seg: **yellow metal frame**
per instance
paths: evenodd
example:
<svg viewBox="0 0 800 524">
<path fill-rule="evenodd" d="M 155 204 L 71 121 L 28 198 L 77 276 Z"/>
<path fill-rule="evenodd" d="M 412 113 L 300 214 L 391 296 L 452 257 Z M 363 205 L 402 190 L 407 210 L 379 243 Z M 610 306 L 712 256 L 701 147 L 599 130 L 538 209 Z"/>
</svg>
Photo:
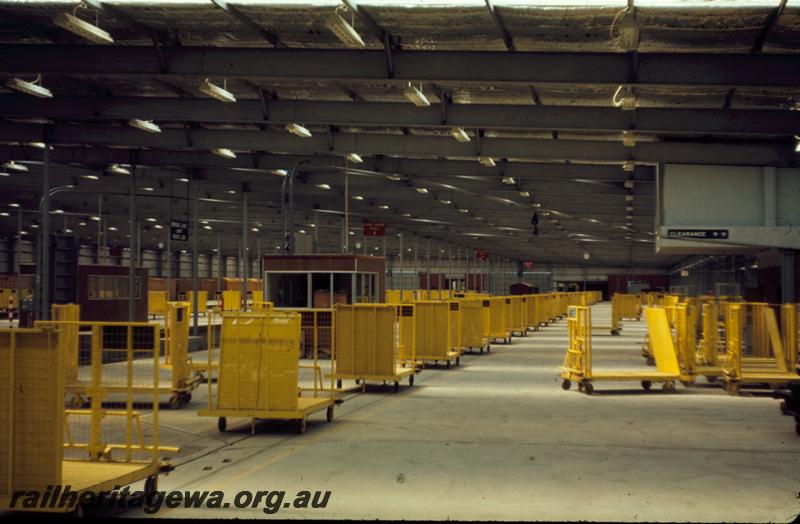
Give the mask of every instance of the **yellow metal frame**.
<svg viewBox="0 0 800 524">
<path fill-rule="evenodd" d="M 509 330 L 512 336 L 526 336 L 527 332 L 526 313 L 526 305 L 527 300 L 525 296 L 521 295 L 512 295 L 508 297 L 510 308 L 510 323 Z"/>
<path fill-rule="evenodd" d="M 568 347 L 561 370 L 562 388 L 566 390 L 570 389 L 572 382 L 578 382 L 578 389 L 590 395 L 593 391 L 593 381 L 639 381 L 645 390 L 649 390 L 654 382 L 661 382 L 665 392 L 675 392 L 675 381 L 680 380 L 680 371 L 665 311 L 661 308 L 648 308 L 645 312 L 648 325 L 648 332 L 652 341 L 657 369 L 653 371 L 609 371 L 595 372 L 592 367 L 591 318 L 591 308 L 583 306 L 570 306 L 567 315 Z"/>
<path fill-rule="evenodd" d="M 484 310 L 482 300 L 476 299 L 465 298 L 459 300 L 460 328 L 460 349 L 462 352 L 467 351 L 471 352 L 476 349 L 482 354 L 485 350 L 490 350 L 489 337 L 485 334 L 484 325 Z"/>
<path fill-rule="evenodd" d="M 166 304 L 168 300 L 168 291 L 148 291 L 148 314 L 151 318 L 160 315 L 164 315 L 166 310 Z"/>
<path fill-rule="evenodd" d="M 308 415 L 327 409 L 327 420 L 332 421 L 335 389 L 332 373 L 328 389 L 323 386 L 322 374 L 315 355 L 311 365 L 300 365 L 299 358 L 301 327 L 301 318 L 299 312 L 271 310 L 252 312 L 225 312 L 222 317 L 219 370 L 216 390 L 212 388 L 210 380 L 208 388 L 208 408 L 197 412 L 199 416 L 218 417 L 218 430 L 223 431 L 227 430 L 227 417 L 251 418 L 251 430 L 255 431 L 255 420 L 260 419 L 276 419 L 293 420 L 298 422 L 298 432 L 305 432 Z M 302 390 L 297 379 L 300 368 L 311 368 L 314 376 L 314 388 Z M 332 347 L 331 359 L 335 363 L 335 351 Z"/>
<path fill-rule="evenodd" d="M 0 377 L 4 386 L 0 391 L 0 425 L 5 433 L 4 444 L 6 453 L 0 453 L 0 508 L 8 508 L 10 494 L 20 490 L 36 490 L 42 492 L 55 486 L 69 486 L 74 492 L 111 490 L 144 479 L 146 494 L 155 488 L 157 474 L 169 464 L 160 460 L 159 455 L 164 452 L 177 452 L 178 448 L 159 445 L 158 398 L 154 396 L 150 425 L 150 444 L 146 443 L 140 424 L 139 414 L 133 407 L 134 389 L 129 375 L 124 409 L 108 410 L 102 404 L 105 393 L 98 361 L 92 368 L 92 400 L 90 409 L 74 410 L 63 409 L 65 379 L 63 368 L 66 345 L 58 342 L 66 322 L 58 327 L 51 324 L 35 329 L 0 329 Z M 123 443 L 104 442 L 100 425 L 106 417 L 122 417 L 127 433 Z M 67 417 L 87 417 L 90 430 L 88 442 L 76 442 L 70 430 Z M 64 449 L 86 450 L 85 459 L 64 459 Z M 74 506 L 27 509 L 37 511 L 70 512 Z M 154 382 L 158 379 L 158 355 L 152 357 Z M 133 351 L 128 351 L 128 363 L 134 361 Z M 146 455 L 148 459 L 134 458 L 134 453 Z M 132 338 L 133 325 L 129 324 L 128 339 Z M 99 344 L 93 344 L 92 352 L 100 352 Z M 99 331 L 102 327 L 90 324 L 92 330 Z M 26 511 L 22 506 L 13 509 Z M 36 439 L 27 438 L 35 433 Z"/>
<path fill-rule="evenodd" d="M 415 331 L 415 356 L 417 361 L 433 363 L 445 362 L 448 369 L 454 361 L 456 366 L 460 364 L 460 352 L 450 349 L 450 313 L 448 303 L 441 301 L 416 301 L 414 313 Z"/>
<path fill-rule="evenodd" d="M 398 306 L 389 304 L 356 304 L 354 305 L 337 305 L 334 311 L 335 335 L 334 344 L 336 357 L 333 378 L 337 380 L 336 389 L 341 389 L 343 380 L 356 380 L 365 390 L 366 382 L 393 382 L 395 392 L 399 391 L 400 381 L 408 376 L 409 386 L 413 386 L 416 367 L 404 363 L 400 348 L 402 337 Z M 412 347 L 411 362 L 415 360 Z"/>
</svg>

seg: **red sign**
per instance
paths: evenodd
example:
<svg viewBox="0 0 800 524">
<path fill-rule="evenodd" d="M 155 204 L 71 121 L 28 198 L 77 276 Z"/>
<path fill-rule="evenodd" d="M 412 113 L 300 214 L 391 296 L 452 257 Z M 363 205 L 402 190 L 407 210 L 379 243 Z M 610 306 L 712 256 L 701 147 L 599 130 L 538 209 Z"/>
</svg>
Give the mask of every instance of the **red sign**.
<svg viewBox="0 0 800 524">
<path fill-rule="evenodd" d="M 385 236 L 385 232 L 386 230 L 384 222 L 371 222 L 365 220 L 363 223 L 363 235 L 366 237 L 380 237 Z"/>
<path fill-rule="evenodd" d="M 476 260 L 481 261 L 485 261 L 489 260 L 490 256 L 490 254 L 488 250 L 476 250 L 475 252 L 475 256 Z"/>
<path fill-rule="evenodd" d="M 522 264 L 524 269 L 532 269 L 534 266 L 534 261 L 523 261 Z"/>
</svg>

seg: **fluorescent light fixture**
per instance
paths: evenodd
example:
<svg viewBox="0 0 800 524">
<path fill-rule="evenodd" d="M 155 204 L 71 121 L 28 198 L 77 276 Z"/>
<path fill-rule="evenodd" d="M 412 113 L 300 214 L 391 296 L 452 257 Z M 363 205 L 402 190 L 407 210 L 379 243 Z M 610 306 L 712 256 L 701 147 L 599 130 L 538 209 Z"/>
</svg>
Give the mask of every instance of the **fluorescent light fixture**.
<svg viewBox="0 0 800 524">
<path fill-rule="evenodd" d="M 800 136 L 795 135 L 795 146 L 794 150 L 796 153 L 800 153 Z"/>
<path fill-rule="evenodd" d="M 621 135 L 623 145 L 626 147 L 635 147 L 636 144 L 635 135 L 632 131 L 623 131 Z"/>
<path fill-rule="evenodd" d="M 409 85 L 404 89 L 403 93 L 404 97 L 418 107 L 427 107 L 431 105 L 429 101 L 422 91 L 413 86 L 409 82 Z"/>
<path fill-rule="evenodd" d="M 476 216 L 475 219 L 479 221 L 484 221 L 485 219 L 485 218 L 480 216 Z"/>
<path fill-rule="evenodd" d="M 312 133 L 308 129 L 303 126 L 296 123 L 290 123 L 285 126 L 286 130 L 295 135 L 304 138 L 308 138 L 312 136 Z"/>
<path fill-rule="evenodd" d="M 255 227 L 254 227 L 250 229 L 252 230 L 250 231 L 257 233 L 259 232 L 259 229 Z"/>
<path fill-rule="evenodd" d="M 363 161 L 362 157 L 356 153 L 348 153 L 346 157 L 348 161 L 355 163 L 362 163 Z"/>
<path fill-rule="evenodd" d="M 590 254 L 588 252 L 584 252 L 583 255 L 584 260 L 589 260 L 590 258 Z"/>
<path fill-rule="evenodd" d="M 36 83 L 26 81 L 16 78 L 12 78 L 6 82 L 6 86 L 11 89 L 22 93 L 41 98 L 52 98 L 53 96 L 50 90 Z"/>
<path fill-rule="evenodd" d="M 625 220 L 632 221 L 634 217 L 632 216 L 634 215 L 627 215 Z"/>
<path fill-rule="evenodd" d="M 211 230 L 213 229 L 212 226 L 208 225 L 204 225 L 203 228 L 203 229 L 207 230 Z"/>
<path fill-rule="evenodd" d="M 157 219 L 153 217 L 149 217 L 145 219 L 147 220 L 145 221 L 150 222 L 157 222 Z"/>
<path fill-rule="evenodd" d="M 108 227 L 108 230 L 111 231 L 117 231 L 118 229 L 118 228 L 114 226 L 112 226 Z"/>
<path fill-rule="evenodd" d="M 627 189 L 633 189 L 634 187 L 634 181 L 632 180 L 626 180 L 624 183 L 624 187 Z"/>
<path fill-rule="evenodd" d="M 229 159 L 234 159 L 238 157 L 232 150 L 225 148 L 215 148 L 210 151 L 214 154 L 221 157 Z"/>
<path fill-rule="evenodd" d="M 638 48 L 640 37 L 640 31 L 635 19 L 632 9 L 628 9 L 625 17 L 619 22 L 619 30 L 618 43 L 621 48 L 626 51 L 636 51 Z"/>
<path fill-rule="evenodd" d="M 514 177 L 508 176 L 503 176 L 502 179 L 502 183 L 505 184 L 512 185 L 516 183 L 516 179 L 515 181 Z"/>
<path fill-rule="evenodd" d="M 284 169 L 274 169 L 269 172 L 272 174 L 278 176 L 284 177 L 288 175 L 288 171 Z"/>
<path fill-rule="evenodd" d="M 402 216 L 406 218 L 408 218 L 412 216 L 411 213 L 403 213 Z"/>
<path fill-rule="evenodd" d="M 632 206 L 627 206 L 626 209 L 627 212 L 632 212 L 634 211 L 634 207 Z"/>
<path fill-rule="evenodd" d="M 159 224 L 155 224 L 153 227 L 156 229 L 160 229 L 159 230 L 163 229 L 163 226 Z"/>
<path fill-rule="evenodd" d="M 634 110 L 637 106 L 637 101 L 632 89 L 632 88 L 620 85 L 615 92 L 612 98 L 612 102 L 615 107 L 619 107 L 624 110 Z"/>
<path fill-rule="evenodd" d="M 307 234 L 307 231 L 304 229 L 300 229 L 298 232 L 301 234 Z"/>
<path fill-rule="evenodd" d="M 127 169 L 123 167 L 118 164 L 112 164 L 107 167 L 106 171 L 110 172 L 111 173 L 123 175 L 130 175 L 130 171 Z"/>
<path fill-rule="evenodd" d="M 10 215 L 10 213 L 6 212 L 0 212 L 0 216 L 7 217 L 11 216 Z"/>
<path fill-rule="evenodd" d="M 494 167 L 497 165 L 492 157 L 488 157 L 480 156 L 479 158 L 479 162 L 483 165 L 487 167 Z"/>
<path fill-rule="evenodd" d="M 9 173 L 5 172 L 0 172 L 0 177 L 8 177 L 10 176 Z"/>
<path fill-rule="evenodd" d="M 235 195 L 236 193 L 236 191 L 234 190 L 228 190 L 226 191 L 228 194 Z"/>
<path fill-rule="evenodd" d="M 630 194 L 626 194 L 628 195 L 625 195 L 625 200 L 626 202 L 630 202 L 634 200 L 634 195 Z"/>
<path fill-rule="evenodd" d="M 62 214 L 65 212 L 61 209 L 56 209 L 51 212 L 51 213 L 56 214 Z"/>
<path fill-rule="evenodd" d="M 7 161 L 2 164 L 2 167 L 8 170 L 20 172 L 29 172 L 27 166 L 20 164 L 14 161 Z"/>
<path fill-rule="evenodd" d="M 331 186 L 329 184 L 325 183 L 320 183 L 322 184 L 316 184 L 316 187 L 321 188 L 319 189 L 330 190 L 331 188 Z"/>
<path fill-rule="evenodd" d="M 53 24 L 74 34 L 92 42 L 100 44 L 110 44 L 115 42 L 109 33 L 94 25 L 68 13 L 63 12 L 56 15 L 52 20 Z"/>
<path fill-rule="evenodd" d="M 38 229 L 39 227 L 39 225 L 37 224 L 31 224 L 31 226 L 29 226 L 33 229 Z"/>
<path fill-rule="evenodd" d="M 627 161 L 623 163 L 622 168 L 624 171 L 629 172 L 633 172 L 635 169 L 635 163 L 631 161 Z"/>
<path fill-rule="evenodd" d="M 64 233 L 70 234 L 73 233 L 73 230 L 69 228 L 65 228 L 67 229 L 64 229 Z"/>
<path fill-rule="evenodd" d="M 440 200 L 441 203 L 445 205 L 449 205 L 453 202 L 450 200 Z"/>
<path fill-rule="evenodd" d="M 530 192 L 526 191 L 520 191 L 519 194 L 522 197 L 526 197 L 524 198 L 530 197 Z"/>
<path fill-rule="evenodd" d="M 151 121 L 134 118 L 128 121 L 130 126 L 143 131 L 151 133 L 160 133 L 162 129 Z"/>
<path fill-rule="evenodd" d="M 459 208 L 459 212 L 464 213 L 468 213 L 469 211 L 469 210 L 465 208 L 461 208 L 460 210 Z"/>
<path fill-rule="evenodd" d="M 154 188 L 152 187 L 143 187 L 140 189 L 144 191 L 153 192 L 154 190 Z"/>
<path fill-rule="evenodd" d="M 89 180 L 97 180 L 100 178 L 96 175 L 83 175 L 82 179 L 83 178 Z"/>
<path fill-rule="evenodd" d="M 426 194 L 429 192 L 427 188 L 422 187 L 418 187 L 414 189 L 419 193 Z"/>
<path fill-rule="evenodd" d="M 176 181 L 179 182 L 184 183 L 188 183 L 189 181 L 189 179 L 187 178 L 177 178 Z"/>
<path fill-rule="evenodd" d="M 451 136 L 452 136 L 458 141 L 464 143 L 469 142 L 470 138 L 468 134 L 460 127 L 453 127 L 450 131 Z"/>
<path fill-rule="evenodd" d="M 205 79 L 198 88 L 199 91 L 222 102 L 231 103 L 237 102 L 235 96 L 229 91 L 212 83 L 209 79 Z"/>
<path fill-rule="evenodd" d="M 100 217 L 98 216 L 92 216 L 91 215 L 90 220 L 95 221 L 100 221 Z"/>
<path fill-rule="evenodd" d="M 34 147 L 38 149 L 45 149 L 47 145 L 43 142 L 30 142 L 26 144 L 31 147 Z M 51 147 L 50 146 L 51 150 L 53 149 L 52 145 Z"/>
<path fill-rule="evenodd" d="M 354 195 L 352 198 L 353 200 L 362 201 L 364 200 L 364 197 L 360 195 Z"/>
<path fill-rule="evenodd" d="M 326 27 L 347 47 L 365 47 L 365 43 L 357 31 L 343 18 L 338 13 L 334 13 L 326 18 Z"/>
<path fill-rule="evenodd" d="M 379 204 L 379 208 L 384 210 L 388 210 L 389 208 L 389 206 L 384 204 L 380 205 Z"/>
<path fill-rule="evenodd" d="M 402 180 L 402 177 L 398 175 L 387 175 L 387 178 L 392 181 L 398 181 Z"/>
</svg>

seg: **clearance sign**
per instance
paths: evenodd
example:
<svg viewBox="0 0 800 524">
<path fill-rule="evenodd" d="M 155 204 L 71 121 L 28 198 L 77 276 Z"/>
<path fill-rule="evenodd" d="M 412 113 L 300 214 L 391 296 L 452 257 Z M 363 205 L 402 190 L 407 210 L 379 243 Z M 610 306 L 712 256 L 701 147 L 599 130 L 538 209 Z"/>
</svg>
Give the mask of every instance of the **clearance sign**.
<svg viewBox="0 0 800 524">
<path fill-rule="evenodd" d="M 490 256 L 490 254 L 488 250 L 476 250 L 475 253 L 475 259 L 478 261 L 485 261 L 489 260 Z"/>
</svg>

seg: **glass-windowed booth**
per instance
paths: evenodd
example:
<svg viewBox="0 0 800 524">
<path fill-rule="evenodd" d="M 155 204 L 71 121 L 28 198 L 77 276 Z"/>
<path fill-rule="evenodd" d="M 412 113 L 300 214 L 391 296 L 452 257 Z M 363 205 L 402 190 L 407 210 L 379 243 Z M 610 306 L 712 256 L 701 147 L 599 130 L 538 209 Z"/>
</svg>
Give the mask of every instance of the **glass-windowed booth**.
<svg viewBox="0 0 800 524">
<path fill-rule="evenodd" d="M 271 303 L 278 308 L 303 308 L 326 309 L 331 308 L 336 304 L 375 303 L 383 301 L 385 284 L 385 258 L 359 255 L 268 255 L 263 258 L 264 276 L 264 300 Z"/>
</svg>

